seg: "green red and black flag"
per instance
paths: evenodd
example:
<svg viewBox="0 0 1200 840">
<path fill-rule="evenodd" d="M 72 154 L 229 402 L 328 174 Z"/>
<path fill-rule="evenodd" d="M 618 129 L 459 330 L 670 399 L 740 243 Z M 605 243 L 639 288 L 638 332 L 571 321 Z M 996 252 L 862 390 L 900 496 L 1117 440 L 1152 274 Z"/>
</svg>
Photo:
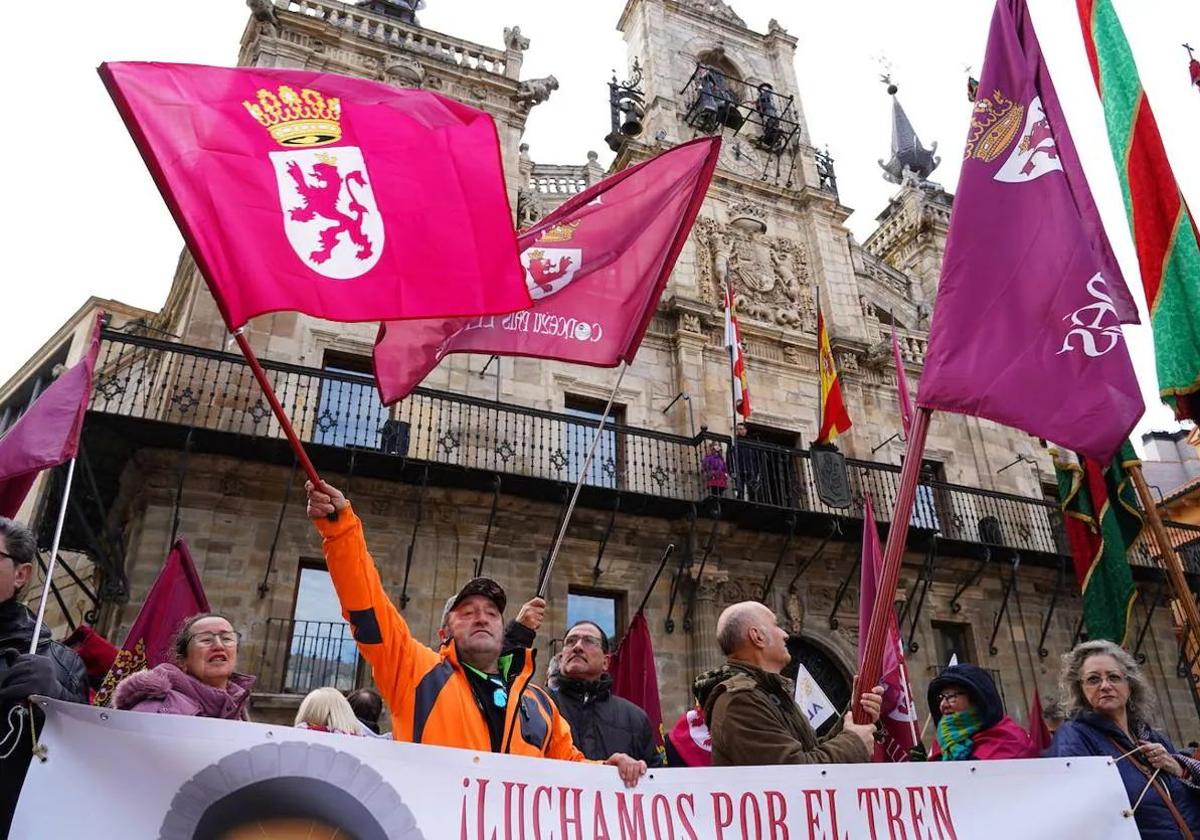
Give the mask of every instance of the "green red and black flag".
<svg viewBox="0 0 1200 840">
<path fill-rule="evenodd" d="M 1200 233 L 1176 182 L 1151 108 L 1140 81 L 1134 58 L 1111 0 L 1076 0 L 1090 66 L 1103 106 L 1111 148 L 1122 190 L 1151 318 L 1160 396 L 1179 419 L 1200 419 Z"/>
<path fill-rule="evenodd" d="M 1144 524 L 1128 469 L 1140 462 L 1127 440 L 1107 466 L 1080 455 L 1077 464 L 1054 458 L 1061 507 L 1064 515 L 1064 524 L 1082 594 L 1084 621 L 1089 639 L 1107 639 L 1123 645 L 1131 626 L 1130 617 L 1136 595 L 1136 591 L 1127 557 L 1130 549 L 1140 538 Z"/>
</svg>

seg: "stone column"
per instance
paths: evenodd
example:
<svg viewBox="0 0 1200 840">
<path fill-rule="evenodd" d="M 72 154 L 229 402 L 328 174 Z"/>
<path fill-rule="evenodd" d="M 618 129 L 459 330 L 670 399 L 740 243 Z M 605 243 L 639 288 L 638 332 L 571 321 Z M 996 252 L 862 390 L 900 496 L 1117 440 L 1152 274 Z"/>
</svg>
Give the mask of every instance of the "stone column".
<svg viewBox="0 0 1200 840">
<path fill-rule="evenodd" d="M 692 614 L 689 635 L 689 661 L 692 678 L 720 665 L 725 659 L 716 643 L 716 624 L 719 613 L 721 591 L 728 578 L 728 573 L 721 570 L 706 570 L 698 580 L 695 576 L 697 569 L 692 569 L 691 583 L 695 593 L 695 607 Z"/>
</svg>

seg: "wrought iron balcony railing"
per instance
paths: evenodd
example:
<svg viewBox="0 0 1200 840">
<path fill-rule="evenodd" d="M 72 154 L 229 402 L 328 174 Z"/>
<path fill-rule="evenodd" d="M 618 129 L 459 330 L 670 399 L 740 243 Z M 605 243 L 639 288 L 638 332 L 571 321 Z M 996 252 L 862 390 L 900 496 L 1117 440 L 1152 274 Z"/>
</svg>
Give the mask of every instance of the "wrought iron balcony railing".
<svg viewBox="0 0 1200 840">
<path fill-rule="evenodd" d="M 308 444 L 364 449 L 427 463 L 561 482 L 576 481 L 595 423 L 585 418 L 421 388 L 391 408 L 382 405 L 369 375 L 264 361 L 263 365 L 301 440 Z M 700 503 L 715 493 L 774 508 L 861 519 L 864 494 L 870 493 L 880 520 L 887 521 L 898 489 L 898 466 L 847 459 L 854 500 L 849 510 L 831 509 L 818 499 L 809 452 L 754 442 L 739 444 L 736 454 L 729 451 L 729 438 L 707 434 L 691 438 L 613 423 L 607 429 L 584 481 L 592 486 Z M 242 356 L 108 331 L 98 363 L 91 409 L 96 412 L 251 436 L 284 437 Z M 911 525 L 940 533 L 940 538 L 1048 554 L 1067 554 L 1059 512 L 1054 502 L 940 482 L 921 484 Z M 726 477 L 724 489 L 714 477 L 713 443 Z M 1179 526 L 1180 545 L 1200 537 Z M 1143 553 L 1139 562 L 1156 566 L 1158 561 Z"/>
<path fill-rule="evenodd" d="M 269 618 L 266 622 L 258 668 L 256 690 L 272 693 L 304 694 L 323 686 L 332 686 L 343 692 L 360 686 L 363 676 L 360 658 L 349 625 L 344 622 Z"/>
</svg>

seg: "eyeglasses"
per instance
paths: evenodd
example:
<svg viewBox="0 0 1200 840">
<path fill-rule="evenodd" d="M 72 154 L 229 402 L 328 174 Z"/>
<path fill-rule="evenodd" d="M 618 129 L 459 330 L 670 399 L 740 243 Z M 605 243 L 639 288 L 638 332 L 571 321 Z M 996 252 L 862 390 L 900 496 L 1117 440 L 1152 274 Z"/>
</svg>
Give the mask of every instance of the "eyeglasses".
<svg viewBox="0 0 1200 840">
<path fill-rule="evenodd" d="M 1117 673 L 1107 674 L 1108 675 L 1093 674 L 1089 675 L 1080 681 L 1089 688 L 1098 688 L 1106 681 L 1113 686 L 1119 686 L 1125 682 L 1125 676 Z"/>
<path fill-rule="evenodd" d="M 213 646 L 219 642 L 224 647 L 236 647 L 240 641 L 241 633 L 236 631 L 232 632 L 226 632 L 217 633 L 209 632 L 203 632 L 193 635 L 189 641 L 194 642 L 200 647 L 208 648 Z"/>
<path fill-rule="evenodd" d="M 936 698 L 938 705 L 949 702 L 953 702 L 962 697 L 966 696 L 965 692 L 957 691 L 947 691 L 938 694 Z"/>
<path fill-rule="evenodd" d="M 602 647 L 602 640 L 598 637 L 591 635 L 578 635 L 565 638 L 563 644 L 565 649 L 578 645 L 588 648 L 598 648 Z"/>
</svg>

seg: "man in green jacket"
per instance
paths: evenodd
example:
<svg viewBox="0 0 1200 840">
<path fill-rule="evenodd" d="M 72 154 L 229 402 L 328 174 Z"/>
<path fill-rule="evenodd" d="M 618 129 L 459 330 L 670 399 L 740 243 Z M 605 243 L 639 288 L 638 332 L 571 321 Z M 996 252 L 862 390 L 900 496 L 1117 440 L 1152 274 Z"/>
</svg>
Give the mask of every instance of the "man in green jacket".
<svg viewBox="0 0 1200 840">
<path fill-rule="evenodd" d="M 697 678 L 694 691 L 704 710 L 712 740 L 713 766 L 719 766 L 870 762 L 874 748 L 874 724 L 879 718 L 883 688 L 879 687 L 862 696 L 862 705 L 872 723 L 864 725 L 854 723 L 850 714 L 827 736 L 819 740 L 801 709 L 795 704 L 793 683 L 780 674 L 791 658 L 786 645 L 788 633 L 778 625 L 775 614 L 761 603 L 752 601 L 731 605 L 721 614 L 717 626 L 717 642 L 727 659 L 726 664 Z"/>
</svg>

